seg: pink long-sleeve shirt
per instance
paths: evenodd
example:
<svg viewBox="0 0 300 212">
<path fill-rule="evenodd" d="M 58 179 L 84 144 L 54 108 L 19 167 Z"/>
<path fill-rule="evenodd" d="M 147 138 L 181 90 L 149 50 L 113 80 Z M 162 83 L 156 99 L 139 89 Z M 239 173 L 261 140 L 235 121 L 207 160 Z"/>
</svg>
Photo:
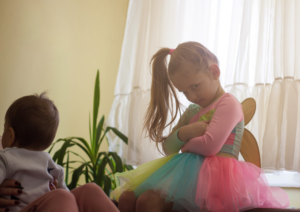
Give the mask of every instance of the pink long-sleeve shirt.
<svg viewBox="0 0 300 212">
<path fill-rule="evenodd" d="M 182 152 L 187 152 L 199 154 L 205 156 L 212 156 L 220 152 L 231 154 L 237 158 L 239 154 L 244 127 L 244 118 L 241 104 L 236 99 L 233 95 L 226 93 L 219 98 L 218 100 L 207 107 L 202 109 L 197 105 L 190 105 L 183 115 L 184 118 L 181 120 L 186 120 L 185 123 L 179 123 L 184 126 L 184 125 L 203 120 L 211 120 L 203 136 L 196 137 L 184 142 L 180 141 L 177 136 L 179 129 L 172 134 L 164 141 L 163 145 L 164 151 L 168 154 L 176 153 L 181 149 Z"/>
</svg>

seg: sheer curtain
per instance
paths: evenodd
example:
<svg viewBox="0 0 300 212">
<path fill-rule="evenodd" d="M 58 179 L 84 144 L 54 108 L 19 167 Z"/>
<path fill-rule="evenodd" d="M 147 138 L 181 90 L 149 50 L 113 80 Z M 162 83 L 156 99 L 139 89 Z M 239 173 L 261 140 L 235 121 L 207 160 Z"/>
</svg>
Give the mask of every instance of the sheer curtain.
<svg viewBox="0 0 300 212">
<path fill-rule="evenodd" d="M 161 47 L 175 48 L 180 43 L 187 41 L 196 41 L 203 44 L 216 54 L 220 61 L 221 77 L 221 82 L 226 91 L 232 93 L 241 101 L 248 97 L 254 97 L 257 103 L 257 111 L 253 119 L 247 127 L 255 135 L 260 148 L 263 168 L 273 170 L 289 170 L 300 171 L 300 102 L 299 94 L 300 82 L 300 15 L 300 1 L 294 0 L 224 0 L 130 0 L 120 64 L 115 91 L 115 97 L 107 124 L 116 127 L 129 137 L 128 147 L 112 134 L 109 135 L 110 151 L 117 151 L 127 164 L 138 165 L 161 156 L 155 147 L 155 143 L 142 135 L 143 118 L 150 99 L 151 76 L 149 63 L 152 55 Z M 187 106 L 187 100 L 181 95 L 180 100 Z"/>
</svg>

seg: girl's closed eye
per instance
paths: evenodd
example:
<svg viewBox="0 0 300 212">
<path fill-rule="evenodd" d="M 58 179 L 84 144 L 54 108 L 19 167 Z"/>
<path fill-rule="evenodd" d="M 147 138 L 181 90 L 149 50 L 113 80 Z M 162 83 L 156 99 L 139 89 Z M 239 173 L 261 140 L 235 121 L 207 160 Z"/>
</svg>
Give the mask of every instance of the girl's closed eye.
<svg viewBox="0 0 300 212">
<path fill-rule="evenodd" d="M 201 84 L 196 84 L 198 85 L 193 85 L 192 88 L 194 89 L 199 88 L 197 87 Z"/>
</svg>

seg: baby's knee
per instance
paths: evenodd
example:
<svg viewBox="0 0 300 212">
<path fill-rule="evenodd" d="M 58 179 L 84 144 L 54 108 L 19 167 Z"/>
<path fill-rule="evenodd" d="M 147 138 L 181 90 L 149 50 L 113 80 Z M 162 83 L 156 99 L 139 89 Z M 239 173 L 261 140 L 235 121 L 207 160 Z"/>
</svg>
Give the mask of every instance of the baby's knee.
<svg viewBox="0 0 300 212">
<path fill-rule="evenodd" d="M 52 195 L 59 196 L 67 196 L 71 195 L 72 196 L 72 194 L 70 194 L 70 192 L 63 189 L 57 189 L 52 191 L 51 190 Z"/>
<path fill-rule="evenodd" d="M 54 199 L 63 200 L 67 202 L 76 202 L 74 195 L 68 191 L 67 191 L 63 189 L 55 189 L 57 190 L 52 190 L 54 191 L 49 192 L 49 198 Z"/>
<path fill-rule="evenodd" d="M 85 184 L 72 190 L 71 189 L 71 193 L 77 198 L 75 199 L 92 199 L 96 197 L 101 198 L 108 198 L 104 192 L 97 184 L 93 183 L 89 183 Z"/>
<path fill-rule="evenodd" d="M 122 193 L 119 199 L 118 206 L 119 210 L 122 212 L 130 211 L 135 211 L 135 207 L 136 201 L 135 193 L 132 191 L 126 191 Z"/>
<path fill-rule="evenodd" d="M 72 192 L 80 193 L 81 196 L 90 195 L 92 195 L 99 192 L 99 190 L 103 191 L 102 190 L 97 184 L 93 183 L 88 183 L 86 184 L 85 184 L 72 190 Z"/>
<path fill-rule="evenodd" d="M 160 195 L 152 190 L 148 190 L 143 193 L 138 197 L 136 205 L 136 211 L 141 211 L 145 212 L 148 211 L 152 211 L 152 209 L 156 209 L 156 205 L 157 207 L 159 204 L 160 199 Z"/>
<path fill-rule="evenodd" d="M 87 183 L 81 186 L 83 188 L 81 189 L 87 192 L 90 192 L 94 190 L 99 190 L 100 187 L 96 184 L 92 182 L 91 183 Z"/>
<path fill-rule="evenodd" d="M 119 203 L 122 202 L 127 202 L 136 201 L 135 193 L 132 191 L 125 191 L 120 195 L 119 202 Z"/>
</svg>

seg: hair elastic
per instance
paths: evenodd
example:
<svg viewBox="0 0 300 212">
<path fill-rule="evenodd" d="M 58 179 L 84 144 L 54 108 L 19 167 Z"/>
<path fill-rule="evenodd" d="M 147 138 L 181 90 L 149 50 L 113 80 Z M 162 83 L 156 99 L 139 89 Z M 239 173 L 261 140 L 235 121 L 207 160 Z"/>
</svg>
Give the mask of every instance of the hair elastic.
<svg viewBox="0 0 300 212">
<path fill-rule="evenodd" d="M 172 55 L 172 54 L 174 50 L 175 49 L 170 49 L 169 54 Z"/>
</svg>

